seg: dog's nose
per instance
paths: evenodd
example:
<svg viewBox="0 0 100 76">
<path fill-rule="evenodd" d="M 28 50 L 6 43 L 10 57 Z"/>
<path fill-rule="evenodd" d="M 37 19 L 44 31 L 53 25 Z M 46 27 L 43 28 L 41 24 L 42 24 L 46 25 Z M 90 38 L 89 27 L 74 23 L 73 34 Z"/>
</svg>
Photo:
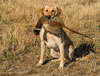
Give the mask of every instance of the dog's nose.
<svg viewBox="0 0 100 76">
<path fill-rule="evenodd" d="M 50 15 L 47 16 L 49 20 L 51 17 Z"/>
</svg>

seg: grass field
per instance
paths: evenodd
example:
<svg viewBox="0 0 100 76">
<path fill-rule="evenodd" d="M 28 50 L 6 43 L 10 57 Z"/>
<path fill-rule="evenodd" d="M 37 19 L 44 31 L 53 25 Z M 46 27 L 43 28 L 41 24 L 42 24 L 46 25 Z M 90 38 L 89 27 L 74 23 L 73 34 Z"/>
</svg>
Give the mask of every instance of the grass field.
<svg viewBox="0 0 100 76">
<path fill-rule="evenodd" d="M 27 75 L 36 76 L 100 76 L 100 0 L 0 0 L 0 76 L 29 76 Z M 45 55 L 45 61 L 46 59 L 45 65 L 44 65 L 41 67 L 37 67 L 35 66 L 38 61 L 39 61 L 40 51 L 40 39 L 34 35 L 33 30 L 36 23 L 40 16 L 40 8 L 41 8 L 46 5 L 52 5 L 50 4 L 59 6 L 62 10 L 61 17 L 66 25 L 67 26 L 75 30 L 85 34 L 93 38 L 93 41 L 90 40 L 84 37 L 73 33 L 65 29 L 65 30 L 68 35 L 72 40 L 74 42 L 75 48 L 75 52 L 76 60 L 69 64 L 66 64 L 63 70 L 62 71 L 58 70 L 59 62 L 55 63 L 49 62 L 50 59 L 52 59 L 49 55 L 49 53 L 48 48 Z M 91 56 L 91 58 L 90 59 L 82 60 L 83 59 L 81 58 L 87 56 Z"/>
</svg>

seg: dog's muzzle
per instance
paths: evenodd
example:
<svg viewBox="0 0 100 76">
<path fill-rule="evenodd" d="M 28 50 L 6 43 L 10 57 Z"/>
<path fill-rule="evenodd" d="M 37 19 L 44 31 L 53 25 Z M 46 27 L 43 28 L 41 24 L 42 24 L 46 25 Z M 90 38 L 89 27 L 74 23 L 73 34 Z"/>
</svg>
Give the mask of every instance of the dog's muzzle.
<svg viewBox="0 0 100 76">
<path fill-rule="evenodd" d="M 52 17 L 49 15 L 46 17 L 49 19 Z"/>
</svg>

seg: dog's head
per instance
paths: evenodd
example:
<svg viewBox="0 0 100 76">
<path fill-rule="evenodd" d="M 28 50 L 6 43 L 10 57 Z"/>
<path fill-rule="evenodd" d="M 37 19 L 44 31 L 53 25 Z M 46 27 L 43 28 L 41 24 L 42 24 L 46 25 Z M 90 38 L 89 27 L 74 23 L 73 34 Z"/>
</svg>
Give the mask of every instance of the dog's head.
<svg viewBox="0 0 100 76">
<path fill-rule="evenodd" d="M 44 8 L 40 8 L 42 9 L 40 10 L 42 14 L 42 17 L 39 19 L 37 24 L 34 30 L 35 35 L 39 35 L 40 31 L 41 27 L 42 29 L 42 24 L 48 19 L 56 17 L 54 16 L 59 16 L 61 13 L 61 9 L 60 9 L 56 6 L 45 6 Z"/>
<path fill-rule="evenodd" d="M 41 11 L 42 15 L 49 17 L 47 18 L 49 19 L 55 17 L 55 16 L 59 16 L 61 13 L 61 9 L 56 6 L 46 6 L 43 8 L 41 8 Z"/>
</svg>

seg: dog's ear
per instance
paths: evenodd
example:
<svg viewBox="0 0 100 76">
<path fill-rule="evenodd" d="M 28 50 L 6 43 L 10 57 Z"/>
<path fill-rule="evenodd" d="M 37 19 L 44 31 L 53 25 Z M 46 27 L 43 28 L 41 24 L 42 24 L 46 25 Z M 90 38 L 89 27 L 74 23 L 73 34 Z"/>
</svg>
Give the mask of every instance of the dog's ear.
<svg viewBox="0 0 100 76">
<path fill-rule="evenodd" d="M 59 16 L 61 13 L 61 9 L 57 7 L 55 8 L 57 8 L 57 12 L 56 16 Z"/>
<path fill-rule="evenodd" d="M 40 11 L 43 16 L 44 14 L 44 8 L 41 8 Z"/>
</svg>

